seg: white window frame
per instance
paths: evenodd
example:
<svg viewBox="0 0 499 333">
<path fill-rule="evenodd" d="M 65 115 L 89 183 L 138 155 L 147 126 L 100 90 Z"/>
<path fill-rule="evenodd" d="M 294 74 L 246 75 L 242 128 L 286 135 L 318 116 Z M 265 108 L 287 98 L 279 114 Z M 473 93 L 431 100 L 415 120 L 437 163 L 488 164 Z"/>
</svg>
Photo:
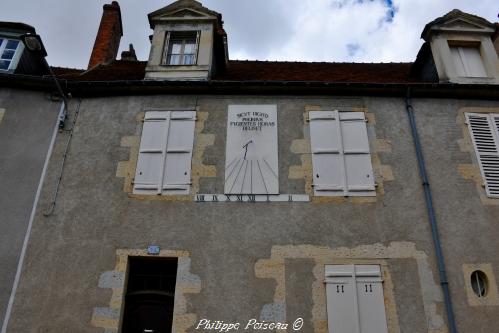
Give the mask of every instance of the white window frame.
<svg viewBox="0 0 499 333">
<path fill-rule="evenodd" d="M 383 282 L 380 265 L 325 265 L 325 278 L 327 305 L 328 329 L 328 333 L 388 333 L 386 314 L 383 293 Z"/>
<path fill-rule="evenodd" d="M 364 112 L 341 111 L 336 110 L 332 111 L 310 111 L 309 116 L 313 173 L 314 196 L 376 196 L 376 191 L 375 182 L 366 123 L 367 122 Z M 360 144 L 365 146 L 361 149 L 345 149 L 345 142 L 346 135 L 343 127 L 343 122 L 353 122 L 362 123 Z M 347 159 L 349 160 L 355 156 L 367 156 L 365 165 L 366 179 L 363 179 L 364 184 L 360 184 L 359 179 L 349 179 L 349 171 L 347 167 Z M 331 133 L 337 136 L 335 139 L 337 147 L 333 147 L 333 143 L 325 141 L 324 136 L 324 132 L 320 133 L 317 122 L 331 121 L 330 128 Z M 322 178 L 334 178 L 335 175 L 339 183 L 322 183 L 320 175 L 322 171 L 330 168 L 332 174 Z M 334 169 L 328 165 L 322 165 L 327 161 L 323 157 L 328 155 L 337 157 L 338 169 Z"/>
<path fill-rule="evenodd" d="M 194 31 L 188 30 L 190 31 L 168 31 L 166 35 L 165 41 L 165 45 L 163 55 L 163 65 L 168 66 L 196 66 L 197 64 L 199 49 L 199 43 L 201 31 L 197 30 L 192 30 Z M 192 64 L 184 64 L 184 58 L 185 42 L 187 39 L 186 37 L 182 37 L 178 38 L 174 35 L 190 34 L 188 33 L 196 34 L 196 49 L 194 53 L 194 60 Z M 181 62 L 178 64 L 172 64 L 168 63 L 169 49 L 171 40 L 176 40 L 178 39 L 182 40 L 182 44 L 180 56 Z"/>
<path fill-rule="evenodd" d="M 468 126 L 476 155 L 480 169 L 481 175 L 485 186 L 486 194 L 489 198 L 499 198 L 499 113 L 465 113 L 466 119 L 466 123 Z"/>
<path fill-rule="evenodd" d="M 7 69 L 0 69 L 0 72 L 12 72 L 16 69 L 22 53 L 24 49 L 24 45 L 22 41 L 18 39 L 14 38 L 5 37 L 0 35 L 0 39 L 4 40 L 0 44 L 0 61 L 8 41 L 17 41 L 18 43 L 17 47 L 13 56 Z"/>
<path fill-rule="evenodd" d="M 192 164 L 192 157 L 194 146 L 196 111 L 147 111 L 145 114 L 138 159 L 133 186 L 133 193 L 143 195 L 186 195 L 190 193 Z M 147 130 L 145 124 L 156 122 L 165 124 L 156 132 L 144 132 Z M 146 176 L 142 177 L 142 171 L 152 170 L 158 174 L 151 173 Z M 177 141 L 182 135 L 186 135 L 185 140 L 179 146 Z M 182 182 L 177 180 L 169 181 L 170 174 L 173 178 L 177 177 L 185 179 Z M 151 164 L 151 159 L 147 156 L 159 156 L 156 162 Z M 146 134 L 148 140 L 152 139 L 155 142 L 150 146 L 151 142 L 145 142 Z M 155 181 L 144 181 L 146 177 L 155 179 Z M 174 137 L 171 136 L 182 127 L 181 131 Z M 184 176 L 179 177 L 179 171 Z M 187 159 L 189 163 L 182 163 L 186 161 Z"/>
</svg>

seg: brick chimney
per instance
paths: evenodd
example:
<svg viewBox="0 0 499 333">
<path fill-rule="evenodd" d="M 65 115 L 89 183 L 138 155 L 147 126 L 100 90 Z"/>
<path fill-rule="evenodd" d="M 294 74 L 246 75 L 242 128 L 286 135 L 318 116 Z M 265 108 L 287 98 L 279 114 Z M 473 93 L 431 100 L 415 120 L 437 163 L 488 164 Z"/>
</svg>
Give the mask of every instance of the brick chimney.
<svg viewBox="0 0 499 333">
<path fill-rule="evenodd" d="M 88 69 L 95 67 L 97 65 L 109 62 L 116 59 L 118 52 L 121 37 L 123 33 L 120 7 L 117 1 L 113 1 L 111 4 L 105 4 L 103 7 L 103 13 L 89 62 Z"/>
</svg>

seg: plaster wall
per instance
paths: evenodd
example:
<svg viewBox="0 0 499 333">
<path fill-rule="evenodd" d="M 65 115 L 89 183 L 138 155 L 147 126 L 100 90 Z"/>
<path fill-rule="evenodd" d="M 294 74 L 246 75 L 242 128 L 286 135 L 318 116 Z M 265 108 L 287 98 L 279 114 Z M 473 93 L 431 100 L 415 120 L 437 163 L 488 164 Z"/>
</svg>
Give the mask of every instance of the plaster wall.
<svg viewBox="0 0 499 333">
<path fill-rule="evenodd" d="M 375 263 L 382 267 L 389 332 L 446 332 L 445 316 L 422 188 L 403 98 L 311 96 L 163 96 L 157 95 L 83 99 L 65 167 L 56 208 L 52 217 L 40 215 L 50 203 L 67 134 L 59 135 L 39 205 L 10 325 L 9 332 L 118 332 L 127 255 L 144 255 L 148 245 L 160 245 L 163 256 L 180 256 L 186 266 L 177 274 L 182 286 L 176 296 L 174 332 L 194 332 L 195 323 L 204 318 L 229 322 L 245 322 L 251 318 L 292 322 L 299 316 L 304 319 L 303 332 L 326 332 L 323 272 L 324 264 Z M 227 110 L 229 104 L 277 104 L 278 126 L 280 192 L 288 194 L 310 193 L 310 155 L 307 151 L 308 127 L 306 116 L 309 110 L 347 109 L 365 112 L 377 185 L 376 198 L 367 200 L 337 198 L 300 203 L 196 203 L 194 193 L 223 193 Z M 469 304 L 463 264 L 488 263 L 494 275 L 499 273 L 498 245 L 496 240 L 498 205 L 484 203 L 480 186 L 460 171 L 465 164 L 471 170 L 476 167 L 472 151 L 466 150 L 464 125 L 458 121 L 463 108 L 483 108 L 496 113 L 499 103 L 487 101 L 413 99 L 414 106 L 434 198 L 458 325 L 461 332 L 498 332 L 496 305 L 473 306 Z M 179 197 L 137 196 L 130 194 L 139 137 L 142 129 L 141 116 L 146 109 L 196 109 L 198 113 L 194 146 L 192 195 Z"/>
<path fill-rule="evenodd" d="M 3 320 L 13 284 L 21 251 L 35 196 L 59 110 L 60 103 L 48 101 L 44 94 L 40 93 L 2 88 L 0 92 L 0 231 L 0 324 Z"/>
</svg>

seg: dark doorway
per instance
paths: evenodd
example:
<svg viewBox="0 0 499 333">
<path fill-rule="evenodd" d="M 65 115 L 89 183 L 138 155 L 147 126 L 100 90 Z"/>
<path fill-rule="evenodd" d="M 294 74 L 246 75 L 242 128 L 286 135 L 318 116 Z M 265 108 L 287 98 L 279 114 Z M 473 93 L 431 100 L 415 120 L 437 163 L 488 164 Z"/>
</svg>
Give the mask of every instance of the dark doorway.
<svg viewBox="0 0 499 333">
<path fill-rule="evenodd" d="M 177 258 L 129 257 L 129 269 L 127 289 L 125 297 L 125 307 L 122 330 L 123 333 L 170 333 L 172 324 L 177 267 Z"/>
</svg>

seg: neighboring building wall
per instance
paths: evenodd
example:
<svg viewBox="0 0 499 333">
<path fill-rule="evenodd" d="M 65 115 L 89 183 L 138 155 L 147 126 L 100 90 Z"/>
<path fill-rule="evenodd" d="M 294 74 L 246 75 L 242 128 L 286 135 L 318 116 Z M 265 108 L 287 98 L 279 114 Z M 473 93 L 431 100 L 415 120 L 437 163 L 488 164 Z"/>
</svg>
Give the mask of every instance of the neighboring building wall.
<svg viewBox="0 0 499 333">
<path fill-rule="evenodd" d="M 15 276 L 22 247 L 37 189 L 60 107 L 60 103 L 49 101 L 45 93 L 1 88 L 0 93 L 0 186 L 2 190 L 0 194 L 0 322 L 3 322 Z"/>
<path fill-rule="evenodd" d="M 174 321 L 175 332 L 192 332 L 196 323 L 203 318 L 244 323 L 251 318 L 292 323 L 298 316 L 304 319 L 303 332 L 327 333 L 324 278 L 324 264 L 379 264 L 383 271 L 385 300 L 389 332 L 446 332 L 445 313 L 420 177 L 403 99 L 366 97 L 232 96 L 129 96 L 123 97 L 83 99 L 66 162 L 55 213 L 48 218 L 41 215 L 50 204 L 57 179 L 66 136 L 59 136 L 40 202 L 9 328 L 10 332 L 32 331 L 117 332 L 121 313 L 128 255 L 146 255 L 147 245 L 161 245 L 161 256 L 179 256 Z M 229 104 L 277 104 L 278 126 L 280 192 L 288 194 L 310 193 L 311 163 L 307 111 L 340 108 L 365 112 L 374 171 L 378 185 L 375 198 L 314 198 L 308 203 L 195 203 L 194 193 L 223 193 L 227 110 Z M 469 304 L 465 278 L 471 264 L 487 264 L 488 272 L 499 274 L 496 235 L 499 206 L 496 201 L 481 200 L 482 190 L 475 182 L 474 159 L 461 118 L 464 108 L 485 108 L 497 113 L 498 102 L 456 100 L 414 99 L 414 106 L 433 193 L 456 315 L 461 332 L 497 332 L 497 306 Z M 197 110 L 192 173 L 193 183 L 191 196 L 137 196 L 131 194 L 131 181 L 134 175 L 143 114 L 146 109 L 179 110 Z"/>
</svg>

